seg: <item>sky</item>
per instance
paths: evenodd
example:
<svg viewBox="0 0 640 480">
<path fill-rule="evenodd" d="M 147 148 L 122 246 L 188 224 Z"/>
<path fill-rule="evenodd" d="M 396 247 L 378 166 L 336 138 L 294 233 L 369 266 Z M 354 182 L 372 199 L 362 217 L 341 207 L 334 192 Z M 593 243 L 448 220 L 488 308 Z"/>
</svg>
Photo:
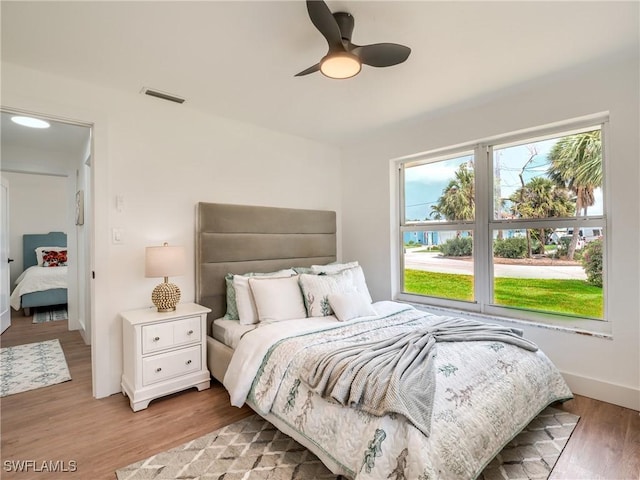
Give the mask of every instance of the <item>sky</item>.
<svg viewBox="0 0 640 480">
<path fill-rule="evenodd" d="M 418 220 L 431 219 L 431 206 L 437 204 L 439 198 L 461 164 L 467 162 L 474 157 L 470 154 L 452 159 L 405 169 L 405 186 L 406 220 Z M 519 175 L 523 167 L 530 158 L 532 153 L 537 153 L 528 165 L 523 176 L 525 183 L 537 176 L 545 176 L 548 164 L 548 153 L 559 138 L 547 140 L 494 149 L 494 159 L 500 167 L 500 194 L 501 198 L 507 198 L 521 186 Z M 590 215 L 601 215 L 603 211 L 602 196 L 601 188 L 596 190 L 596 203 L 587 210 Z"/>
</svg>

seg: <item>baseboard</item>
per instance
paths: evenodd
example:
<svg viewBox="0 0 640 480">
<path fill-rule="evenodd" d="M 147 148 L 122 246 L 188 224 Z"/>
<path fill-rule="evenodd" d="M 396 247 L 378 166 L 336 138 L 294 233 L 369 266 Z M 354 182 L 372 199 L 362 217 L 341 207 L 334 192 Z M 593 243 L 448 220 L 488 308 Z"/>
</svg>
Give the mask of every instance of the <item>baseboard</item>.
<svg viewBox="0 0 640 480">
<path fill-rule="evenodd" d="M 573 393 L 602 401 L 638 411 L 640 411 L 640 390 L 583 376 L 562 372 L 563 376 L 567 382 Z"/>
<path fill-rule="evenodd" d="M 86 346 L 91 344 L 91 340 L 86 331 L 84 328 L 80 328 L 79 331 L 80 334 Z"/>
</svg>

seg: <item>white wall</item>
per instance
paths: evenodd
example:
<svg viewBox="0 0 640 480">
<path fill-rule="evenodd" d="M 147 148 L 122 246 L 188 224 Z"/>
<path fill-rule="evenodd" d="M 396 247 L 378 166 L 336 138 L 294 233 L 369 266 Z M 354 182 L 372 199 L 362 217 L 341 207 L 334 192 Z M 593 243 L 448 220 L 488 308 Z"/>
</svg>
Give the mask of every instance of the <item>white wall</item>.
<svg viewBox="0 0 640 480">
<path fill-rule="evenodd" d="M 374 299 L 391 299 L 396 293 L 393 286 L 398 284 L 397 254 L 394 249 L 396 216 L 396 181 L 391 160 L 413 154 L 606 111 L 610 112 L 609 156 L 606 173 L 609 182 L 609 216 L 611 229 L 608 233 L 609 268 L 607 298 L 614 339 L 603 339 L 531 326 L 526 328 L 526 335 L 537 343 L 565 374 L 575 392 L 640 410 L 640 320 L 639 311 L 640 283 L 639 262 L 640 201 L 639 138 L 639 76 L 638 51 L 631 56 L 612 59 L 608 64 L 582 68 L 525 85 L 440 116 L 414 120 L 371 136 L 343 150 L 343 259 L 360 259 Z"/>
<path fill-rule="evenodd" d="M 1 173 L 9 182 L 9 197 L 10 219 L 9 223 L 10 233 L 10 256 L 15 260 L 11 265 L 11 282 L 12 288 L 16 279 L 23 271 L 23 251 L 22 238 L 23 234 L 47 233 L 52 231 L 67 232 L 67 220 L 68 212 L 67 195 L 68 181 L 67 177 L 7 172 Z"/>
<path fill-rule="evenodd" d="M 2 63 L 2 102 L 7 106 L 94 123 L 94 154 L 92 158 L 94 223 L 93 240 L 94 248 L 93 269 L 96 273 L 92 323 L 92 354 L 94 361 L 94 394 L 99 397 L 119 392 L 122 367 L 121 324 L 117 312 L 151 305 L 150 294 L 158 279 L 144 279 L 144 247 L 164 243 L 186 246 L 189 259 L 194 259 L 195 204 L 200 201 L 336 210 L 340 225 L 341 208 L 340 158 L 338 150 L 304 139 L 201 113 L 190 108 L 188 104 L 178 105 L 138 94 L 141 85 L 133 85 L 130 93 L 115 91 L 28 69 L 12 64 Z M 182 290 L 182 302 L 193 301 L 195 293 L 194 266 L 192 261 L 185 276 L 172 279 Z M 124 230 L 124 243 L 115 245 L 110 241 L 113 227 Z M 124 197 L 123 212 L 116 211 L 115 195 Z"/>
</svg>

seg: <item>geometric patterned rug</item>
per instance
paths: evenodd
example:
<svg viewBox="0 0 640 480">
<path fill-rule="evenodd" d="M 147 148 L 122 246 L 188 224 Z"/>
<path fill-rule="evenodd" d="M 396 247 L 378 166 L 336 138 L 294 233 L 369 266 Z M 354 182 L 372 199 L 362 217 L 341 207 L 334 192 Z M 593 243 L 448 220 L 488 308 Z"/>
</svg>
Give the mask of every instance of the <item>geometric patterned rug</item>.
<svg viewBox="0 0 640 480">
<path fill-rule="evenodd" d="M 0 349 L 0 397 L 31 390 L 71 380 L 66 360 L 58 339 L 3 348 Z"/>
<path fill-rule="evenodd" d="M 479 476 L 477 480 L 547 479 L 575 428 L 580 417 L 548 406 L 494 458 Z"/>
<path fill-rule="evenodd" d="M 42 323 L 51 321 L 64 320 L 68 319 L 67 304 L 63 305 L 44 307 L 39 307 L 34 311 L 32 323 Z"/>
<path fill-rule="evenodd" d="M 315 455 L 257 415 L 253 415 L 242 420 L 180 446 L 117 470 L 116 475 L 118 480 L 159 480 L 182 479 L 234 480 L 337 479 L 336 475 L 332 474 Z M 577 422 L 580 417 L 548 407 L 505 447 L 478 478 L 483 480 L 534 479 L 547 479 Z"/>
</svg>

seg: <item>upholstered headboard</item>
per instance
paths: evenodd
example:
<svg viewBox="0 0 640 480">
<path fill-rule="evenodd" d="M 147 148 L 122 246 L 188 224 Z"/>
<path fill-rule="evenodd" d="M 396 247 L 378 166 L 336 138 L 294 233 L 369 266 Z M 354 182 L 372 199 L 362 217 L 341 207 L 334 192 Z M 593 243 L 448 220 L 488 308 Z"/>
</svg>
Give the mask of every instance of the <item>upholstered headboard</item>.
<svg viewBox="0 0 640 480">
<path fill-rule="evenodd" d="M 67 235 L 62 232 L 50 232 L 46 234 L 27 234 L 23 235 L 23 269 L 25 270 L 31 266 L 37 265 L 37 260 L 35 250 L 37 247 L 48 246 L 63 247 L 67 246 Z"/>
<path fill-rule="evenodd" d="M 210 203 L 199 203 L 197 207 L 196 234 L 196 302 L 211 309 L 209 322 L 224 315 L 226 311 L 226 287 L 224 276 L 228 273 L 241 274 L 249 272 L 266 272 L 293 267 L 303 267 L 315 264 L 325 264 L 336 260 L 336 215 L 334 211 L 311 210 Z"/>
</svg>

